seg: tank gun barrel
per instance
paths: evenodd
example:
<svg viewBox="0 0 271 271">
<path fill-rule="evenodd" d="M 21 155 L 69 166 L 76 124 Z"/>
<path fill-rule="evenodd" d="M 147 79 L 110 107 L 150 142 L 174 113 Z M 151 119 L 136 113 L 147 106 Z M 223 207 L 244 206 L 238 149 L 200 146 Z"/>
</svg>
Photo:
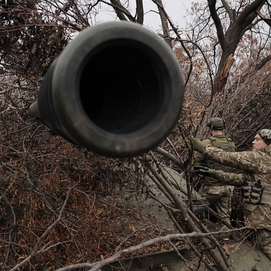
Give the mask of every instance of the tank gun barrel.
<svg viewBox="0 0 271 271">
<path fill-rule="evenodd" d="M 72 40 L 50 66 L 43 80 L 39 90 L 37 102 L 30 107 L 30 111 L 40 118 L 53 132 L 78 145 L 100 154 L 111 157 L 128 157 L 140 155 L 158 145 L 172 131 L 180 116 L 183 101 L 184 89 L 183 80 L 178 61 L 169 46 L 159 37 L 139 24 L 121 21 L 104 23 L 83 30 Z"/>
</svg>

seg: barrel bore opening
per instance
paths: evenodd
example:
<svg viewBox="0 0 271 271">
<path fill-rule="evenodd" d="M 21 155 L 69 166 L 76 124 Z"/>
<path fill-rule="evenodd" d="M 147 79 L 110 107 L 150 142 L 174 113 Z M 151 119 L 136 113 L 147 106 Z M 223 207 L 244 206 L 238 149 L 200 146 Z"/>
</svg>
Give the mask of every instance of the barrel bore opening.
<svg viewBox="0 0 271 271">
<path fill-rule="evenodd" d="M 118 134 L 125 134 L 134 132 L 148 125 L 160 109 L 163 101 L 164 89 L 161 70 L 157 66 L 154 54 L 146 53 L 143 47 L 133 43 L 131 45 L 126 42 L 119 44 L 106 46 L 90 56 L 83 69 L 80 81 L 80 98 L 83 108 L 90 120 L 103 130 Z"/>
</svg>

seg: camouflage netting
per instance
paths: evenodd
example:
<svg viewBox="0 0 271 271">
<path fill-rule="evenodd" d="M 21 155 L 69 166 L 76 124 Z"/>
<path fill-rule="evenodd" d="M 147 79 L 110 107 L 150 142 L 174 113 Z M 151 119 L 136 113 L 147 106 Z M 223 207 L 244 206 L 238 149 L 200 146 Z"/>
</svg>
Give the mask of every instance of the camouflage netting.
<svg viewBox="0 0 271 271">
<path fill-rule="evenodd" d="M 48 266 L 53 269 L 80 262 L 94 262 L 112 255 L 118 248 L 125 248 L 168 233 L 172 233 L 172 229 L 164 228 L 159 218 L 152 214 L 142 215 L 142 209 L 130 199 L 144 194 L 146 199 L 151 197 L 144 185 L 146 168 L 143 158 L 125 159 L 109 159 L 73 145 L 58 136 L 53 136 L 43 123 L 29 116 L 28 107 L 36 99 L 41 80 L 49 65 L 65 45 L 67 41 L 62 39 L 63 32 L 57 29 L 47 36 L 47 27 L 30 30 L 37 31 L 37 40 L 20 44 L 17 39 L 26 33 L 22 31 L 2 37 L 1 58 L 6 64 L 0 75 L 0 141 L 1 154 L 0 159 L 0 221 L 1 227 L 0 246 L 1 250 L 0 263 L 2 270 L 9 270 L 23 260 L 35 250 L 37 254 L 32 260 L 24 265 L 25 270 L 46 270 Z M 186 94 L 182 114 L 178 124 L 167 139 L 159 146 L 175 157 L 176 161 L 170 159 L 161 152 L 155 153 L 156 159 L 177 170 L 190 183 L 189 171 L 191 152 L 186 146 L 185 139 L 188 135 L 193 134 L 202 139 L 208 135 L 206 124 L 207 119 L 215 115 L 225 118 L 228 134 L 236 144 L 239 150 L 248 150 L 255 133 L 259 128 L 270 128 L 270 102 L 271 98 L 270 83 L 270 67 L 266 65 L 260 72 L 252 72 L 224 91 L 212 98 L 209 90 L 193 90 L 193 81 Z M 172 247 L 168 244 L 158 244 L 138 252 L 138 254 L 164 250 Z M 186 227 L 183 219 L 178 213 L 177 218 L 182 229 Z M 19 53 L 20 58 L 10 58 L 15 47 Z M 236 209 L 240 208 L 240 214 L 242 206 L 236 205 Z M 45 50 L 36 50 L 37 46 Z M 5 48 L 11 43 L 10 49 Z"/>
<path fill-rule="evenodd" d="M 138 166 L 137 159 L 110 159 L 92 153 L 77 147 L 57 136 L 52 136 L 49 130 L 38 120 L 32 119 L 28 114 L 28 107 L 35 98 L 37 85 L 26 84 L 16 85 L 14 77 L 9 77 L 2 86 L 1 99 L 1 196 L 1 252 L 1 263 L 3 270 L 8 270 L 30 254 L 38 242 L 38 250 L 42 251 L 31 263 L 27 264 L 29 269 L 35 270 L 46 267 L 57 268 L 71 263 L 88 261 L 93 262 L 112 255 L 120 243 L 122 248 L 168 233 L 162 229 L 156 219 L 150 216 L 142 218 L 137 206 L 128 201 L 117 201 L 121 194 L 126 195 L 127 191 L 132 194 L 138 195 L 146 192 L 143 185 L 144 176 L 144 170 Z M 257 88 L 253 86 L 236 89 L 226 95 L 218 95 L 212 111 L 220 113 L 227 110 L 226 119 L 228 132 L 237 143 L 239 149 L 247 149 L 249 145 L 248 140 L 253 138 L 253 132 L 262 127 L 266 127 L 270 120 L 270 87 L 267 82 Z M 157 155 L 163 162 L 184 173 L 189 161 L 189 151 L 185 146 L 183 138 L 186 134 L 194 131 L 193 123 L 200 123 L 201 107 L 196 110 L 193 94 L 187 93 L 182 117 L 179 122 L 179 126 L 174 129 L 168 139 L 162 143 L 161 147 L 176 156 L 183 164 L 183 168 L 161 155 Z M 158 251 L 168 248 L 166 244 L 158 244 L 138 253 Z M 39 243 L 39 239 L 50 227 L 55 221 L 59 222 Z M 198 128 L 198 135 L 204 134 L 206 128 L 203 122 Z"/>
<path fill-rule="evenodd" d="M 77 147 L 58 136 L 52 136 L 49 130 L 41 121 L 31 118 L 28 114 L 28 107 L 34 96 L 34 92 L 25 87 L 20 88 L 6 82 L 4 92 L 1 96 L 1 153 L 0 178 L 1 186 L 0 190 L 1 254 L 0 259 L 2 270 L 9 270 L 29 255 L 38 243 L 37 250 L 42 250 L 31 263 L 26 264 L 28 270 L 45 270 L 47 266 L 53 269 L 77 262 L 94 262 L 112 255 L 118 246 L 122 248 L 168 233 L 161 228 L 155 218 L 151 215 L 142 217 L 138 206 L 123 196 L 128 192 L 134 195 L 142 193 L 143 189 L 143 170 L 137 166 L 136 159 L 109 159 Z M 139 253 L 166 249 L 168 245 L 161 245 L 149 248 Z M 51 227 L 54 222 L 58 222 L 55 227 Z M 47 230 L 48 234 L 42 237 Z M 123 197 L 124 201 L 119 201 Z"/>
</svg>

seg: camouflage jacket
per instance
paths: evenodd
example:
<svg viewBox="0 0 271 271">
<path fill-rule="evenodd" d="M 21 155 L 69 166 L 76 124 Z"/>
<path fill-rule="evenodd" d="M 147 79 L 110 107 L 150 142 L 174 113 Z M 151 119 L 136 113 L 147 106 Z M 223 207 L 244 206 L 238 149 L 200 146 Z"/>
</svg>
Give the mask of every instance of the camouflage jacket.
<svg viewBox="0 0 271 271">
<path fill-rule="evenodd" d="M 206 148 L 206 152 L 205 156 L 215 161 L 232 167 L 236 169 L 242 170 L 242 173 L 228 173 L 219 170 L 215 172 L 218 179 L 226 184 L 233 185 L 241 186 L 245 178 L 251 181 L 255 181 L 260 180 L 263 186 L 271 188 L 271 145 L 269 145 L 265 148 L 260 151 L 227 152 L 221 150 L 208 145 Z M 245 215 L 250 221 L 257 229 L 265 228 L 271 231 L 271 204 L 258 204 L 244 203 Z"/>
<path fill-rule="evenodd" d="M 227 151 L 236 151 L 236 147 L 232 140 L 224 135 L 215 135 L 213 136 L 208 138 L 202 141 L 202 142 L 205 146 L 210 145 L 211 145 L 217 148 L 221 148 Z M 227 172 L 231 171 L 231 168 L 224 165 L 222 165 L 213 161 L 212 160 L 207 158 L 202 154 L 198 152 L 197 151 L 194 155 L 194 165 L 199 165 L 208 167 L 213 169 L 226 171 Z M 207 186 L 222 186 L 226 184 L 220 183 L 222 182 L 217 179 L 212 178 L 206 176 L 204 179 L 204 185 Z"/>
</svg>

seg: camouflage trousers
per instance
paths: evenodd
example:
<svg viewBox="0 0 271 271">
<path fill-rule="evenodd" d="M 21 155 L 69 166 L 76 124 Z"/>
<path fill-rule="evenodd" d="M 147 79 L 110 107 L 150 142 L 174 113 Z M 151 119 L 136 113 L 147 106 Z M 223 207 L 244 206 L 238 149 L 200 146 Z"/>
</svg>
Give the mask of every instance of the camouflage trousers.
<svg viewBox="0 0 271 271">
<path fill-rule="evenodd" d="M 257 229 L 256 232 L 257 243 L 260 249 L 264 252 L 267 257 L 271 260 L 271 205 L 269 204 L 245 204 L 245 216 L 248 221 Z"/>
<path fill-rule="evenodd" d="M 270 260 L 271 260 L 271 232 L 268 230 L 264 229 L 260 229 L 259 231 L 258 229 L 256 233 L 258 245 L 259 247 Z"/>
<path fill-rule="evenodd" d="M 199 193 L 206 198 L 210 207 L 213 207 L 214 209 L 222 219 L 224 221 L 230 224 L 231 206 L 231 200 L 233 193 L 234 186 L 224 185 L 226 186 L 204 186 L 200 189 Z"/>
</svg>

